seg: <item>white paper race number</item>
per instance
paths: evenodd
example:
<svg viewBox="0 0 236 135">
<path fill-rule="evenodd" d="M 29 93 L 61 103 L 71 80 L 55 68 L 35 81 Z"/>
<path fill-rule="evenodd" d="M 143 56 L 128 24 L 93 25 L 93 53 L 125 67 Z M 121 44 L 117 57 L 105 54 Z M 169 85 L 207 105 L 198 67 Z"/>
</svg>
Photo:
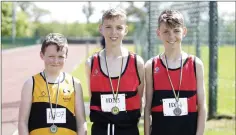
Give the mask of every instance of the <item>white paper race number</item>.
<svg viewBox="0 0 236 135">
<path fill-rule="evenodd" d="M 47 123 L 66 123 L 66 109 L 64 108 L 56 108 L 56 114 L 55 112 L 55 108 L 52 108 L 52 110 L 53 116 L 52 116 L 51 112 L 51 108 L 47 108 L 46 112 L 47 116 L 46 114 L 47 118 Z M 53 120 L 53 117 L 55 114 L 55 120 Z"/>
<path fill-rule="evenodd" d="M 105 94 L 101 95 L 101 108 L 103 112 L 111 112 L 112 108 L 115 106 L 119 108 L 119 111 L 126 111 L 126 105 L 125 98 L 125 94 L 118 94 L 117 103 L 116 103 L 114 98 L 112 94 Z"/>
</svg>

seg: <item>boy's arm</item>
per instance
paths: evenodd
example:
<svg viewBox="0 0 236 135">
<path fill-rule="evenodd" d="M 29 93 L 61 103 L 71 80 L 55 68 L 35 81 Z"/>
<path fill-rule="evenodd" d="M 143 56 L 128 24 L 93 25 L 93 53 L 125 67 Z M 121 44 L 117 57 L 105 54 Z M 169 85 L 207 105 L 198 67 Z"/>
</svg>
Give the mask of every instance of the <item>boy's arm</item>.
<svg viewBox="0 0 236 135">
<path fill-rule="evenodd" d="M 196 56 L 195 62 L 196 66 L 196 70 L 197 86 L 197 103 L 198 115 L 197 130 L 196 135 L 203 135 L 204 133 L 205 126 L 207 114 L 206 113 L 206 107 L 205 96 L 205 92 L 204 75 L 204 67 L 202 61 L 198 58 Z"/>
<path fill-rule="evenodd" d="M 23 87 L 22 89 L 21 96 L 21 100 L 19 109 L 18 124 L 18 131 L 19 135 L 29 135 L 28 126 L 28 122 L 31 108 L 32 100 L 33 81 L 33 79 L 31 78 L 29 79 L 25 82 Z"/>
<path fill-rule="evenodd" d="M 86 73 L 87 83 L 88 91 L 87 89 L 89 97 L 91 97 L 90 84 L 90 78 L 91 70 L 92 56 L 90 56 L 85 63 L 85 68 L 86 72 L 84 73 Z"/>
<path fill-rule="evenodd" d="M 142 113 L 142 100 L 144 88 L 145 81 L 144 76 L 144 62 L 142 58 L 140 56 L 136 55 L 137 65 L 138 73 L 140 80 L 140 86 L 139 84 L 137 91 L 138 89 L 138 93 L 140 96 L 140 101 L 141 99 L 140 104 L 140 110 Z"/>
<path fill-rule="evenodd" d="M 80 80 L 78 80 L 74 78 L 75 90 L 75 113 L 76 117 L 77 129 L 77 134 L 80 135 L 87 135 L 87 125 L 85 115 L 85 110 L 83 97 L 83 93 L 81 85 L 79 81 Z"/>
<path fill-rule="evenodd" d="M 153 94 L 153 88 L 152 71 L 152 59 L 151 59 L 147 61 L 145 65 L 145 78 L 146 86 L 145 90 L 146 90 L 145 94 L 146 98 L 146 102 L 144 112 L 144 135 L 150 135 L 151 131 L 150 130 L 151 120 L 150 122 L 151 106 Z"/>
</svg>

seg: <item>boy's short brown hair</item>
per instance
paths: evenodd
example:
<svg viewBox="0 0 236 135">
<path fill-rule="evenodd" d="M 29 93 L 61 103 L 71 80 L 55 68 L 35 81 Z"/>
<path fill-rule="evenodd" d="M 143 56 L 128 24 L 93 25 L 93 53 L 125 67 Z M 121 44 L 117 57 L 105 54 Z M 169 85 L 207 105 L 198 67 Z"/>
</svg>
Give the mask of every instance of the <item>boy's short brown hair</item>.
<svg viewBox="0 0 236 135">
<path fill-rule="evenodd" d="M 104 12 L 103 16 L 102 17 L 102 23 L 103 23 L 105 19 L 112 19 L 117 17 L 122 18 L 125 20 L 126 23 L 127 18 L 126 13 L 123 9 L 119 8 L 112 8 Z"/>
<path fill-rule="evenodd" d="M 158 19 L 158 28 L 160 28 L 160 25 L 163 21 L 168 26 L 172 28 L 177 27 L 184 27 L 184 20 L 183 16 L 179 11 L 175 10 L 164 10 L 160 15 Z"/>
<path fill-rule="evenodd" d="M 50 45 L 56 45 L 57 47 L 57 51 L 61 51 L 65 46 L 66 50 L 66 56 L 68 52 L 68 44 L 67 40 L 65 36 L 59 33 L 49 33 L 45 38 L 43 42 L 41 47 L 41 51 L 44 55 L 45 51 L 45 49 Z"/>
</svg>

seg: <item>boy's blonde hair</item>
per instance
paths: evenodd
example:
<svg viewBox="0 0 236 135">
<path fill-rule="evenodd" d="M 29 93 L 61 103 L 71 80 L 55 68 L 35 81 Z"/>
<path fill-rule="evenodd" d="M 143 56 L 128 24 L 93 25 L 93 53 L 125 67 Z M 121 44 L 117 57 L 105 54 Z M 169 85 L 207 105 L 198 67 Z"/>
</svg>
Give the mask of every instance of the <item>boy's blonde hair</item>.
<svg viewBox="0 0 236 135">
<path fill-rule="evenodd" d="M 123 9 L 119 8 L 112 8 L 104 12 L 103 16 L 102 17 L 102 24 L 106 18 L 107 19 L 109 20 L 117 17 L 124 19 L 126 23 L 127 19 L 126 13 Z"/>
<path fill-rule="evenodd" d="M 42 44 L 41 49 L 41 51 L 44 55 L 46 48 L 50 45 L 56 45 L 57 47 L 57 51 L 61 51 L 64 48 L 66 48 L 66 56 L 68 52 L 68 44 L 67 40 L 65 36 L 59 33 L 49 33 L 45 38 Z"/>
<path fill-rule="evenodd" d="M 158 19 L 158 28 L 160 28 L 160 24 L 163 22 L 164 23 L 168 25 L 166 26 L 172 27 L 170 28 L 179 27 L 184 27 L 184 20 L 183 16 L 179 11 L 175 10 L 164 10 L 160 15 Z"/>
</svg>

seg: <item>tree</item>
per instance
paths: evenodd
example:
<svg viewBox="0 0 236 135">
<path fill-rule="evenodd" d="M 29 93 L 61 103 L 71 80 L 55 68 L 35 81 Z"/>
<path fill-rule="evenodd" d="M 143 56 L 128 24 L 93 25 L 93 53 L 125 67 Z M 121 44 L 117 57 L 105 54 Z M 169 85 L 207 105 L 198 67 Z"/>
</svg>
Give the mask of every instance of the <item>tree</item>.
<svg viewBox="0 0 236 135">
<path fill-rule="evenodd" d="M 33 20 L 35 22 L 39 22 L 39 19 L 43 16 L 50 14 L 50 11 L 49 10 L 40 8 L 35 5 L 34 4 L 34 8 L 32 10 L 33 14 L 32 12 L 33 16 L 32 14 Z"/>
<path fill-rule="evenodd" d="M 128 2 L 129 4 L 128 8 L 125 9 L 127 13 L 127 17 L 133 17 L 137 19 L 142 22 L 145 21 L 147 14 L 147 13 L 144 9 L 135 7 L 134 2 Z"/>
<path fill-rule="evenodd" d="M 30 16 L 30 12 L 34 5 L 32 2 L 17 2 L 17 4 L 23 12 L 27 13 L 26 14 Z"/>
<path fill-rule="evenodd" d="M 1 30 L 2 36 L 11 36 L 12 30 L 12 2 L 2 2 L 2 14 L 1 12 L 2 17 L 2 21 Z"/>
<path fill-rule="evenodd" d="M 50 14 L 50 11 L 46 9 L 43 9 L 38 7 L 32 2 L 17 2 L 17 4 L 23 12 L 24 12 L 34 21 L 32 22 L 37 22 L 35 23 L 39 22 L 39 19 L 43 16 Z"/>
<path fill-rule="evenodd" d="M 19 37 L 26 37 L 31 36 L 32 32 L 30 28 L 30 24 L 28 16 L 25 12 L 21 11 L 20 11 L 18 12 L 17 13 L 17 14 L 16 27 L 17 25 L 16 30 L 16 36 Z"/>
<path fill-rule="evenodd" d="M 87 24 L 91 23 L 90 22 L 89 19 L 94 12 L 94 8 L 89 0 L 88 5 L 83 5 L 83 9 L 82 10 L 85 15 L 87 20 Z"/>
</svg>

